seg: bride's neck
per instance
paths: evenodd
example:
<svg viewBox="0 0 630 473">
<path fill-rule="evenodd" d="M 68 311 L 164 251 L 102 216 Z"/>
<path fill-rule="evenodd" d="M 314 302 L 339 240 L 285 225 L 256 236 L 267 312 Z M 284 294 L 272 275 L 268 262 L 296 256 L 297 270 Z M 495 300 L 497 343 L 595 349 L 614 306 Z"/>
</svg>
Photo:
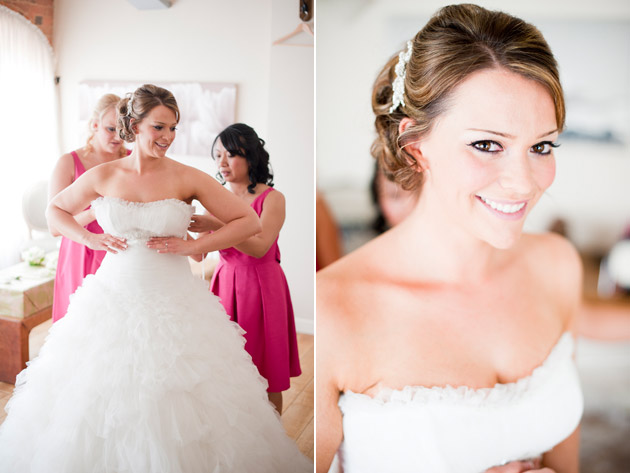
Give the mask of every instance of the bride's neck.
<svg viewBox="0 0 630 473">
<path fill-rule="evenodd" d="M 501 258 L 503 250 L 498 250 L 486 242 L 467 232 L 465 228 L 452 221 L 452 217 L 446 213 L 438 205 L 421 196 L 418 204 L 406 220 L 390 231 L 391 247 L 399 255 L 397 271 L 408 271 L 411 277 L 432 280 L 437 280 L 448 283 L 480 284 L 489 279 Z"/>
</svg>

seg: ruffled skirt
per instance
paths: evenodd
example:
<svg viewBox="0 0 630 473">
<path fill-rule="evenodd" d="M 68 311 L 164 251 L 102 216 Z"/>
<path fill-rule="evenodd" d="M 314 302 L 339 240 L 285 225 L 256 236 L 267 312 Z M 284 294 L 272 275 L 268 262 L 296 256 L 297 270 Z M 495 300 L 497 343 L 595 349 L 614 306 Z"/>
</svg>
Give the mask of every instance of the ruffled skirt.
<svg viewBox="0 0 630 473">
<path fill-rule="evenodd" d="M 267 398 L 266 385 L 244 348 L 242 332 L 226 315 L 217 298 L 209 292 L 205 282 L 193 277 L 184 258 L 171 255 L 161 255 L 137 246 L 117 255 L 108 255 L 96 275 L 90 275 L 72 297 L 67 316 L 53 325 L 39 356 L 18 377 L 15 391 L 6 408 L 8 415 L 0 430 L 0 472 L 84 473 L 95 472 L 166 473 L 223 472 L 288 473 L 312 471 L 312 463 L 302 456 L 293 441 L 287 437 L 277 414 Z"/>
</svg>

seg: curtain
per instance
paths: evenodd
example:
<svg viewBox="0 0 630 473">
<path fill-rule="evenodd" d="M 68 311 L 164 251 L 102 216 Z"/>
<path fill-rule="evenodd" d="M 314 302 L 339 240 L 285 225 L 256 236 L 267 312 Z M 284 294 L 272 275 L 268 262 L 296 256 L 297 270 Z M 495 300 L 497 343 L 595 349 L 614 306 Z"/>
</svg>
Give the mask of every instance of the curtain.
<svg viewBox="0 0 630 473">
<path fill-rule="evenodd" d="M 19 262 L 20 251 L 27 241 L 27 228 L 22 217 L 21 203 L 24 190 L 39 180 L 48 178 L 59 155 L 57 99 L 54 77 L 55 64 L 53 51 L 44 34 L 24 17 L 4 6 L 0 6 L 0 268 Z"/>
</svg>

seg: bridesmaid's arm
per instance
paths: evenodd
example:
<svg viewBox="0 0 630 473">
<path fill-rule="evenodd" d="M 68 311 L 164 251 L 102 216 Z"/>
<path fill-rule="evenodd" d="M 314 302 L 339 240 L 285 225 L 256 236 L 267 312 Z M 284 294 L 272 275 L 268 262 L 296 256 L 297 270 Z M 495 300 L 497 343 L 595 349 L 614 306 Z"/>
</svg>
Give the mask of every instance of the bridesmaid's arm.
<svg viewBox="0 0 630 473">
<path fill-rule="evenodd" d="M 203 233 L 215 231 L 224 226 L 224 224 L 215 217 L 211 216 L 205 209 L 203 214 L 196 214 L 192 216 L 191 221 L 188 230 L 197 233 Z"/>
<path fill-rule="evenodd" d="M 60 192 L 72 184 L 75 178 L 74 174 L 75 170 L 74 161 L 71 154 L 67 153 L 60 157 L 54 169 L 49 182 L 48 195 L 49 202 Z M 94 213 L 92 209 L 85 210 L 81 209 L 78 213 L 74 215 L 75 220 L 82 226 L 87 225 L 95 219 Z M 54 236 L 58 236 L 62 234 L 49 223 L 49 231 Z"/>
</svg>

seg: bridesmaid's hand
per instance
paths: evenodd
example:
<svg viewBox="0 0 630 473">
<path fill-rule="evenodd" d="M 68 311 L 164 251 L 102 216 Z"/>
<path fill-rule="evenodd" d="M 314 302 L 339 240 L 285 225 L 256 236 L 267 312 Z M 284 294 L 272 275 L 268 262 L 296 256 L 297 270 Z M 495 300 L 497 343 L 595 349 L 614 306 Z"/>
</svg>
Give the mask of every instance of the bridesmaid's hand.
<svg viewBox="0 0 630 473">
<path fill-rule="evenodd" d="M 124 250 L 127 248 L 126 239 L 108 234 L 102 234 L 90 233 L 85 244 L 89 248 L 93 250 L 107 251 L 114 254 Z"/>
<path fill-rule="evenodd" d="M 188 230 L 192 232 L 199 233 L 207 232 L 213 230 L 212 225 L 212 221 L 210 216 L 205 214 L 194 214 L 191 218 L 191 222 L 188 228 Z"/>
<path fill-rule="evenodd" d="M 153 249 L 157 250 L 158 253 L 168 253 L 186 256 L 194 255 L 198 253 L 194 250 L 195 240 L 185 240 L 181 238 L 173 237 L 153 237 L 147 241 L 147 247 Z"/>
</svg>

